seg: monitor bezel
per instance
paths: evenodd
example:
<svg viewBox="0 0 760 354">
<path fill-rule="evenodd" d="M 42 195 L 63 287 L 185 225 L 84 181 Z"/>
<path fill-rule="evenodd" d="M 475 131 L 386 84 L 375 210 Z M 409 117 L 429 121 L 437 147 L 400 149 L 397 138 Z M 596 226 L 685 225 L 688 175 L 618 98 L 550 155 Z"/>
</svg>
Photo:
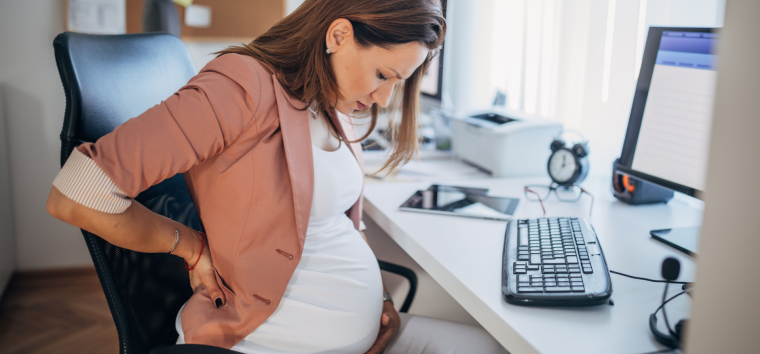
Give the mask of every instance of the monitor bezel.
<svg viewBox="0 0 760 354">
<path fill-rule="evenodd" d="M 700 197 L 703 191 L 632 169 L 632 163 L 640 130 L 656 59 L 663 31 L 686 32 L 715 33 L 719 29 L 713 28 L 656 27 L 650 27 L 645 47 L 629 120 L 618 169 L 621 172 L 646 181 L 695 197 Z"/>
</svg>

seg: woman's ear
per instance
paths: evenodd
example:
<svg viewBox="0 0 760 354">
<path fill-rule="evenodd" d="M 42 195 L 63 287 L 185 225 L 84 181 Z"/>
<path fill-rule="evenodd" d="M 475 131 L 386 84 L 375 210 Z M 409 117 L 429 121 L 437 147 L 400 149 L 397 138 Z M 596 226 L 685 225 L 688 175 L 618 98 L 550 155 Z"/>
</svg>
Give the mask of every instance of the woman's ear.
<svg viewBox="0 0 760 354">
<path fill-rule="evenodd" d="M 328 29 L 326 36 L 326 49 L 330 49 L 331 54 L 339 51 L 346 46 L 347 43 L 353 41 L 353 27 L 350 21 L 344 18 L 340 18 L 333 21 Z"/>
</svg>

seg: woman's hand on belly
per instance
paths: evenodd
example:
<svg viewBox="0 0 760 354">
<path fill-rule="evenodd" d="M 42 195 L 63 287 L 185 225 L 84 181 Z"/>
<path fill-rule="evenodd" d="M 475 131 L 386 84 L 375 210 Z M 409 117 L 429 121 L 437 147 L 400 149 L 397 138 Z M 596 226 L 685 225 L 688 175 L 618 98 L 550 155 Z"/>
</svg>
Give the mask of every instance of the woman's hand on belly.
<svg viewBox="0 0 760 354">
<path fill-rule="evenodd" d="M 203 249 L 199 259 L 197 251 L 190 259 L 184 259 L 190 267 L 197 262 L 193 270 L 189 271 L 191 286 L 194 292 L 201 286 L 205 287 L 208 291 L 211 298 L 217 308 L 221 307 L 226 303 L 226 299 L 216 280 L 215 273 L 215 269 L 213 265 L 209 249 L 208 242 L 203 242 Z M 201 239 L 197 237 L 197 242 L 196 249 L 200 250 Z M 205 237 L 199 234 L 198 237 Z"/>
<path fill-rule="evenodd" d="M 366 354 L 377 354 L 382 353 L 389 343 L 396 335 L 399 329 L 400 323 L 400 318 L 391 301 L 383 301 L 383 312 L 381 316 L 381 326 L 376 340 L 372 347 L 368 350 Z"/>
</svg>

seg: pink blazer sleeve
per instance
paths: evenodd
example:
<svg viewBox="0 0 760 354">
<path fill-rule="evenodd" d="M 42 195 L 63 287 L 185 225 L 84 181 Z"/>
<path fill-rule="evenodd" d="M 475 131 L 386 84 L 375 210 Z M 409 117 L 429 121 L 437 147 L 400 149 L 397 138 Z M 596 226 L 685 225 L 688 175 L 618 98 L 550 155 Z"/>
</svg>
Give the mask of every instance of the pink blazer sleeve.
<svg viewBox="0 0 760 354">
<path fill-rule="evenodd" d="M 146 189 L 177 173 L 181 173 L 222 151 L 250 126 L 256 113 L 261 92 L 257 71 L 250 68 L 251 63 L 238 55 L 229 54 L 213 60 L 175 94 L 138 116 L 129 120 L 95 142 L 82 144 L 76 148 L 94 161 L 127 196 L 133 198 Z"/>
</svg>

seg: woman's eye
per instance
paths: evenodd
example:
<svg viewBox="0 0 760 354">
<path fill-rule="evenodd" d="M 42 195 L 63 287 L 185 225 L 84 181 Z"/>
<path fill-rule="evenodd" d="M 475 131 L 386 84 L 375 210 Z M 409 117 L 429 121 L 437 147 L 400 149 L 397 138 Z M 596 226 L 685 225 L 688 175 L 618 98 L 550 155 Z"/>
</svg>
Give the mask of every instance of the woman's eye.
<svg viewBox="0 0 760 354">
<path fill-rule="evenodd" d="M 382 80 L 387 80 L 387 79 L 382 73 L 378 72 L 378 77 Z"/>
</svg>

